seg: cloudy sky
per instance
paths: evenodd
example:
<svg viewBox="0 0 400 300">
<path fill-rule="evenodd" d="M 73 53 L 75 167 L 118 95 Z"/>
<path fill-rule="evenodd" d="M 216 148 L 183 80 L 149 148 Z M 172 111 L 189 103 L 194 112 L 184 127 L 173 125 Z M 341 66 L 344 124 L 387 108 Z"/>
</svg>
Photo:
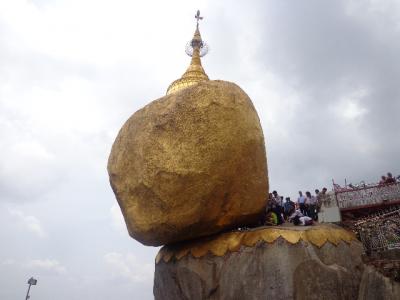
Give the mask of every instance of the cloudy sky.
<svg viewBox="0 0 400 300">
<path fill-rule="evenodd" d="M 386 171 L 400 174 L 400 141 L 399 137 L 400 119 L 400 4 L 399 0 L 295 1 L 282 0 L 258 1 L 234 1 L 24 0 L 0 0 L 0 256 L 0 299 L 21 299 L 25 296 L 28 277 L 35 276 L 39 282 L 31 291 L 32 299 L 152 299 L 154 259 L 158 249 L 144 246 L 129 238 L 108 181 L 106 166 L 109 151 L 119 129 L 131 114 L 151 101 L 163 95 L 171 82 L 181 76 L 190 61 L 183 49 L 195 30 L 194 14 L 199 8 L 205 17 L 201 25 L 202 35 L 212 50 L 203 60 L 203 65 L 210 78 L 236 82 L 250 95 L 258 111 L 266 139 L 271 188 L 294 198 L 298 190 L 311 190 L 324 186 L 331 188 L 332 178 L 339 183 L 365 181 L 374 182 Z"/>
</svg>

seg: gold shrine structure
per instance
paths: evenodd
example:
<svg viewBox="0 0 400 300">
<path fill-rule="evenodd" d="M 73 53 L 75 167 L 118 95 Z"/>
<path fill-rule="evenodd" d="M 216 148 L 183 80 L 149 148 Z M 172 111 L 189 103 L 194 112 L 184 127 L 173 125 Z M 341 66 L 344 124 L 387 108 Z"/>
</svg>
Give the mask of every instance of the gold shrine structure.
<svg viewBox="0 0 400 300">
<path fill-rule="evenodd" d="M 200 17 L 200 11 L 198 11 L 195 17 L 197 20 L 196 29 L 193 37 L 191 41 L 187 44 L 186 49 L 187 54 L 192 57 L 191 61 L 189 66 L 181 78 L 176 80 L 170 84 L 167 90 L 167 95 L 186 88 L 202 81 L 208 81 L 209 79 L 202 66 L 201 61 L 201 57 L 207 54 L 208 50 L 207 44 L 202 40 L 201 35 L 199 29 L 199 21 L 204 17 Z"/>
</svg>

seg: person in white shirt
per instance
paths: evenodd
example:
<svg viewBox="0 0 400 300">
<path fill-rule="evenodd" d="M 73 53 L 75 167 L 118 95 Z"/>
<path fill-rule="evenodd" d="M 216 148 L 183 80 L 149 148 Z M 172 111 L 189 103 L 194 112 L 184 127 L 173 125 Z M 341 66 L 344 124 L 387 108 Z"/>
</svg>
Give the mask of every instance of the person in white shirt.
<svg viewBox="0 0 400 300">
<path fill-rule="evenodd" d="M 294 225 L 308 226 L 313 224 L 313 219 L 307 216 L 302 216 L 304 217 L 299 217 L 297 220 L 297 217 L 294 221 Z"/>
<path fill-rule="evenodd" d="M 317 199 L 314 195 L 313 197 L 309 191 L 307 191 L 306 194 L 306 198 L 305 202 L 307 210 L 307 216 L 313 219 L 314 220 L 316 220 L 316 209 Z"/>
<path fill-rule="evenodd" d="M 300 209 L 296 209 L 290 216 L 288 219 L 291 223 L 295 218 L 299 218 L 304 216 L 302 212 L 301 213 Z"/>
<path fill-rule="evenodd" d="M 305 197 L 303 196 L 302 191 L 299 191 L 299 196 L 297 200 L 299 205 L 300 210 L 304 216 L 306 214 Z"/>
</svg>

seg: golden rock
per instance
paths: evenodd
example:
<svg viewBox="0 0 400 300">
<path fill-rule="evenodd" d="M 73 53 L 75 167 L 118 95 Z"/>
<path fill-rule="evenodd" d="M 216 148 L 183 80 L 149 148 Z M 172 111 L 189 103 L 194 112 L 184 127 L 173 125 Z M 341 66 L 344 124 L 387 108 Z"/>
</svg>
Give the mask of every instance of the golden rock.
<svg viewBox="0 0 400 300">
<path fill-rule="evenodd" d="M 263 134 L 257 113 L 249 97 L 235 84 L 223 81 L 203 81 L 154 101 L 132 115 L 121 129 L 113 145 L 108 164 L 108 170 L 111 184 L 124 216 L 130 235 L 143 244 L 156 246 L 213 234 L 228 229 L 256 223 L 265 208 L 268 191 L 268 181 L 266 157 Z"/>
</svg>

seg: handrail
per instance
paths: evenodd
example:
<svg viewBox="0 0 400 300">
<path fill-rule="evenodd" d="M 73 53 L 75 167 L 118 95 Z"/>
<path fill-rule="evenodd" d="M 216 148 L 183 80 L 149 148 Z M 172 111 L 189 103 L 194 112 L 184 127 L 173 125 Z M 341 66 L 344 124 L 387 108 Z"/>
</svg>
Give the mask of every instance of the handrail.
<svg viewBox="0 0 400 300">
<path fill-rule="evenodd" d="M 374 188 L 380 188 L 389 186 L 394 185 L 400 185 L 400 182 L 394 182 L 394 183 L 376 184 L 366 184 L 365 186 L 361 187 L 357 186 L 352 188 L 353 187 L 348 187 L 334 188 L 334 192 L 337 194 L 342 193 L 353 191 L 364 190 L 366 190 Z"/>
<path fill-rule="evenodd" d="M 400 249 L 400 224 L 398 221 L 400 214 L 400 209 L 393 210 L 394 211 L 367 219 L 360 222 L 356 223 L 354 228 L 358 235 L 367 253 L 371 254 L 371 252 L 378 252 L 393 249 Z"/>
<path fill-rule="evenodd" d="M 363 187 L 348 188 L 343 190 L 334 189 L 335 197 L 337 200 L 338 207 L 342 209 L 352 208 L 356 208 L 362 206 L 374 205 L 378 205 L 389 202 L 396 201 L 400 200 L 400 182 L 395 183 L 370 185 Z"/>
</svg>

